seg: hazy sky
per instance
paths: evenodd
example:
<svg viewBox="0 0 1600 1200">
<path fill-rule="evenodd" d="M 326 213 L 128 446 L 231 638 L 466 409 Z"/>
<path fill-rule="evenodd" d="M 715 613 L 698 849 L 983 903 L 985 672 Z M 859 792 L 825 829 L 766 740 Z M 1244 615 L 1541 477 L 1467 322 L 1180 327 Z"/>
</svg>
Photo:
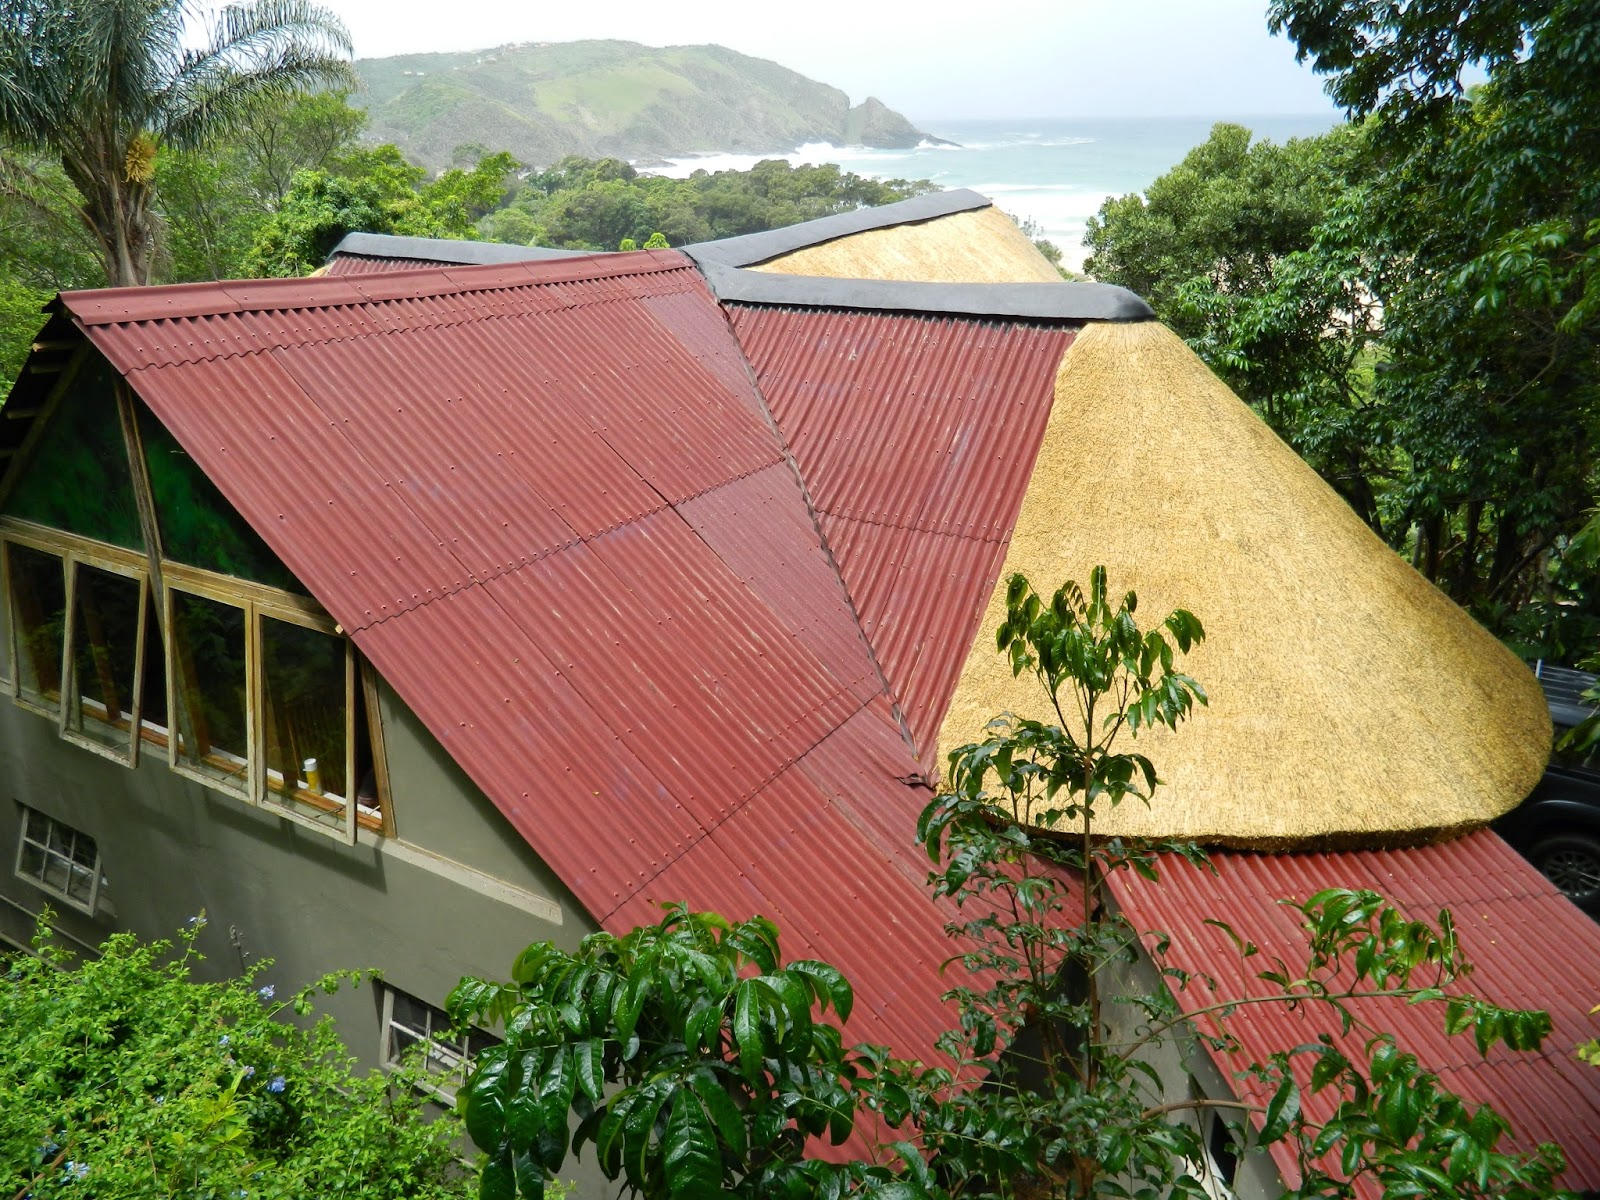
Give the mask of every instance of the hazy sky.
<svg viewBox="0 0 1600 1200">
<path fill-rule="evenodd" d="M 872 94 L 916 120 L 972 116 L 1234 115 L 1333 111 L 1316 76 L 1295 62 L 1292 44 L 1266 33 L 1265 0 L 788 0 L 602 0 L 598 3 L 543 3 L 512 0 L 323 0 L 348 24 L 359 57 L 482 48 L 509 42 L 617 38 L 657 45 L 713 42 L 777 62 L 848 92 L 855 103 Z"/>
</svg>

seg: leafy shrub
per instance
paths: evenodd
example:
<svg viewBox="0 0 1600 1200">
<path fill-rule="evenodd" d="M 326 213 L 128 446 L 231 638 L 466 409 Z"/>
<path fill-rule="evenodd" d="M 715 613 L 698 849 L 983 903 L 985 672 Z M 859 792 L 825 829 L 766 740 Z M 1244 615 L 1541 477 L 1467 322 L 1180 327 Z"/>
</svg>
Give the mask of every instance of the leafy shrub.
<svg viewBox="0 0 1600 1200">
<path fill-rule="evenodd" d="M 449 1115 L 434 1120 L 408 1073 L 359 1073 L 327 1016 L 308 1024 L 278 1018 L 310 1015 L 312 995 L 362 981 L 360 972 L 338 973 L 291 994 L 270 978 L 270 959 L 253 964 L 242 977 L 220 982 L 197 980 L 195 938 L 205 922 L 198 917 L 172 942 L 141 943 L 131 935 L 115 934 L 101 948 L 100 958 L 73 964 L 69 953 L 52 942 L 42 917 L 33 957 L 18 954 L 0 970 L 0 1197 L 177 1196 L 200 1198 L 286 1198 L 358 1196 L 366 1200 L 441 1200 L 470 1192 L 458 1154 L 459 1122 Z"/>
</svg>

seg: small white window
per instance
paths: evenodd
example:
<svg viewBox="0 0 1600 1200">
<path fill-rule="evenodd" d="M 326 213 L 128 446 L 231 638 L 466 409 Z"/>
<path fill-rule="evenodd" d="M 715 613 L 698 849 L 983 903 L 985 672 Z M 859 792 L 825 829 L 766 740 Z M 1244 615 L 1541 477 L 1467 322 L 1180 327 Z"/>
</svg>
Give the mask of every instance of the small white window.
<svg viewBox="0 0 1600 1200">
<path fill-rule="evenodd" d="M 464 1083 L 474 1055 L 500 1041 L 482 1030 L 470 1029 L 464 1037 L 454 1030 L 447 1014 L 407 993 L 379 982 L 382 999 L 382 1062 L 388 1068 L 421 1060 L 430 1076 L 426 1089 L 452 1105 L 456 1089 Z"/>
<path fill-rule="evenodd" d="M 103 884 L 98 849 L 93 838 L 27 806 L 20 806 L 22 815 L 22 830 L 16 862 L 17 875 L 75 908 L 92 915 L 96 912 Z"/>
</svg>

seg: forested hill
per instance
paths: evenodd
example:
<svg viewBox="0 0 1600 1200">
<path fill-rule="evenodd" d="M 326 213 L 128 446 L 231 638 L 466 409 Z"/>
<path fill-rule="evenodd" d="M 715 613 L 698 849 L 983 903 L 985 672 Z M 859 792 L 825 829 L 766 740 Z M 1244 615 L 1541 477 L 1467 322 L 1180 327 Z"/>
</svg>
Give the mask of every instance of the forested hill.
<svg viewBox="0 0 1600 1200">
<path fill-rule="evenodd" d="M 594 40 L 565 43 L 523 43 L 475 52 L 406 55 L 357 61 L 373 136 L 397 144 L 408 155 L 434 169 L 450 165 L 457 146 L 502 147 L 529 165 L 546 166 L 568 155 L 656 158 L 712 151 L 768 153 L 813 141 L 895 148 L 915 146 L 928 136 L 874 98 L 852 108 L 846 93 L 773 63 L 712 45 L 654 48 L 631 42 Z"/>
</svg>

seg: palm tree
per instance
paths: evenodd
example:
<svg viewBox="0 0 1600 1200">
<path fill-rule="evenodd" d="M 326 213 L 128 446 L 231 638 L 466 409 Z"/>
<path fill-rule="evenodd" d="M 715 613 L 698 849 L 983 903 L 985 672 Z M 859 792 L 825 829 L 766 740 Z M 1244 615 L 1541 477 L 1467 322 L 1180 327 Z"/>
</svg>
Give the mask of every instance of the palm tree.
<svg viewBox="0 0 1600 1200">
<path fill-rule="evenodd" d="M 196 150 L 229 131 L 253 105 L 283 100 L 313 86 L 350 83 L 350 37 L 335 14 L 307 0 L 247 0 L 207 15 L 191 0 L 0 0 L 0 138 L 25 155 L 7 154 L 2 165 L 13 180 L 30 174 L 25 153 L 58 161 L 78 193 L 76 207 L 112 287 L 148 283 L 154 247 L 153 188 L 156 155 L 162 146 Z"/>
</svg>

